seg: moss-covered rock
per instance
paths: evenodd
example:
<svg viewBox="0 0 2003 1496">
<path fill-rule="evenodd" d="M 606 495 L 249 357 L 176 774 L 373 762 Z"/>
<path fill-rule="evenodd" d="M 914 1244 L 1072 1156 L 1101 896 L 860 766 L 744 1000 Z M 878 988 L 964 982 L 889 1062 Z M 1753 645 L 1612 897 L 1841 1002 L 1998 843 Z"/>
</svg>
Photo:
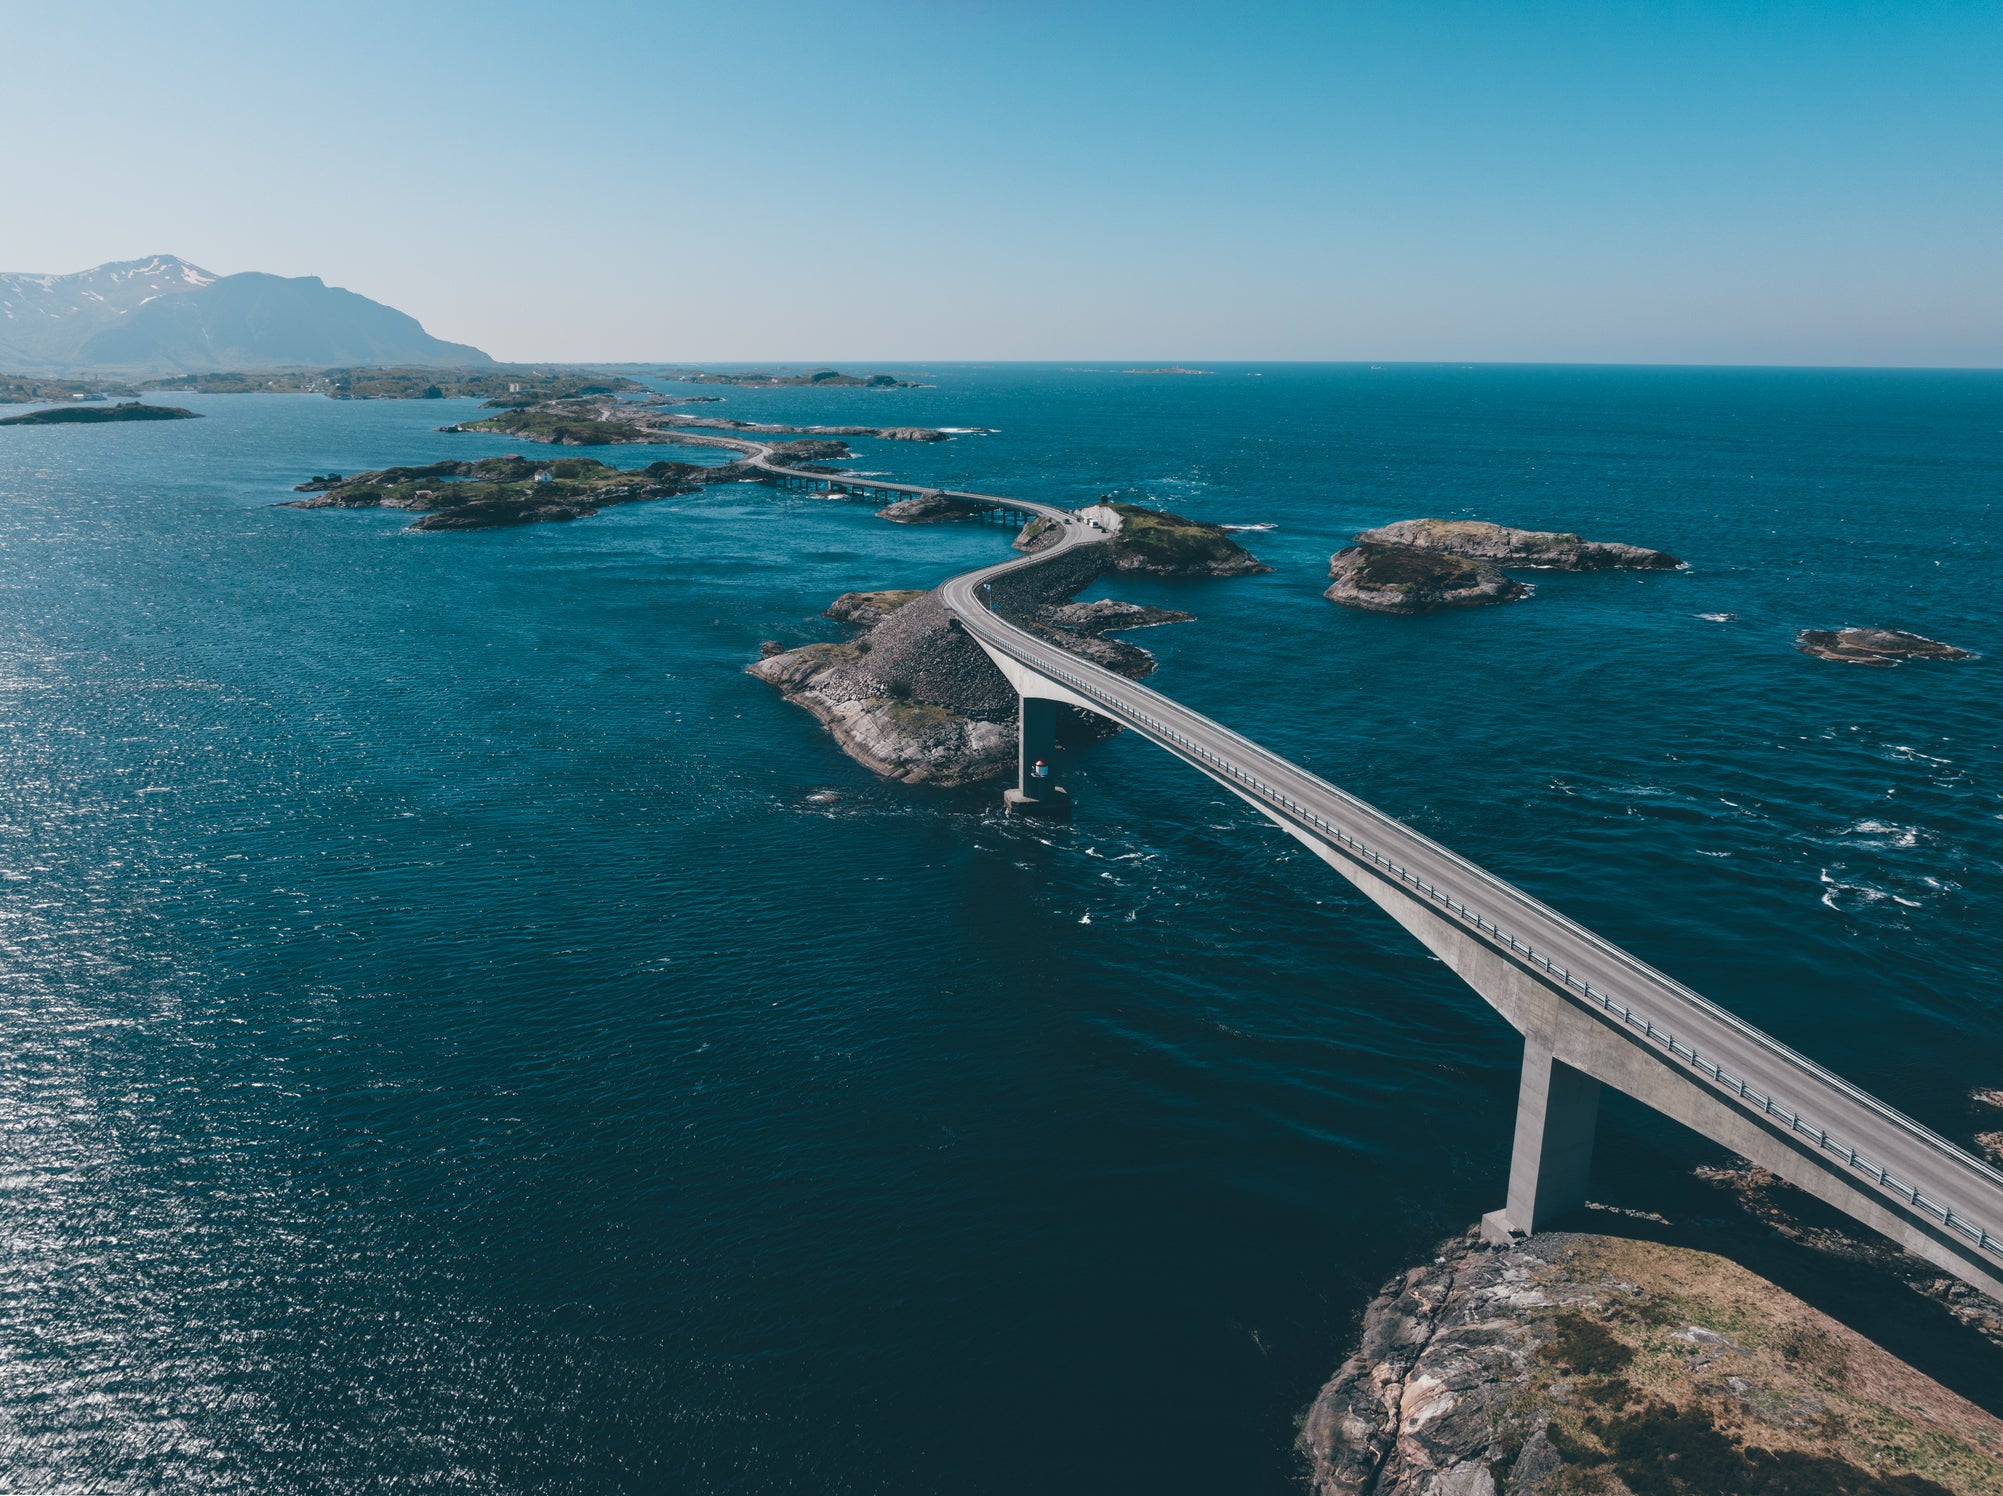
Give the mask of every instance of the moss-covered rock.
<svg viewBox="0 0 2003 1496">
<path fill-rule="evenodd" d="M 1777 1286 L 1723 1257 L 1659 1242 L 1567 1233 L 1546 1233 L 1505 1249 L 1489 1249 L 1471 1233 L 1390 1284 L 1366 1312 L 1360 1348 L 1324 1389 L 1304 1421 L 1300 1442 L 1317 1496 L 1418 1496 L 1444 1492 L 1520 1493 L 1627 1492 L 1637 1496 L 1718 1496 L 1722 1493 L 1829 1493 L 1835 1496 L 1988 1496 L 2003 1491 L 2003 1421 Z"/>
<path fill-rule="evenodd" d="M 1122 503 L 1110 506 L 1120 516 L 1121 527 L 1110 543 L 1114 570 L 1171 577 L 1242 576 L 1271 570 L 1243 549 L 1221 527 L 1158 510 Z"/>
</svg>

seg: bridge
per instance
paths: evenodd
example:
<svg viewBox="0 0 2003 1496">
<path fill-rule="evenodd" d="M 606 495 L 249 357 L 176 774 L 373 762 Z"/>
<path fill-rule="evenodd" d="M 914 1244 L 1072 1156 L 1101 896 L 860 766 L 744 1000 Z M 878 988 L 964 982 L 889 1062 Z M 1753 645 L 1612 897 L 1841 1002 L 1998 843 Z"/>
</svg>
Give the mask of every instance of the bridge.
<svg viewBox="0 0 2003 1496">
<path fill-rule="evenodd" d="M 1073 511 L 990 495 L 955 495 L 1049 522 L 1056 536 L 1031 554 L 951 578 L 938 589 L 945 608 L 1010 682 L 1020 698 L 1019 782 L 1006 794 L 1011 810 L 1069 813 L 1062 783 L 1032 774 L 1038 758 L 1054 765 L 1056 707 L 1066 704 L 1106 717 L 1175 756 L 1252 806 L 1338 872 L 1448 966 L 1523 1037 L 1523 1056 L 1506 1203 L 1482 1218 L 1483 1235 L 1501 1243 L 1584 1206 L 1601 1090 L 1610 1086 L 1770 1171 L 1996 1299 L 2003 1290 L 2003 1173 L 1520 890 L 1332 784 L 1152 689 L 1088 662 L 1020 627 L 986 604 L 995 581 L 1111 537 L 1118 517 L 1108 510 Z M 828 476 L 775 465 L 769 447 L 735 442 L 773 477 L 827 483 Z M 878 483 L 873 488 L 908 496 L 933 490 Z"/>
</svg>

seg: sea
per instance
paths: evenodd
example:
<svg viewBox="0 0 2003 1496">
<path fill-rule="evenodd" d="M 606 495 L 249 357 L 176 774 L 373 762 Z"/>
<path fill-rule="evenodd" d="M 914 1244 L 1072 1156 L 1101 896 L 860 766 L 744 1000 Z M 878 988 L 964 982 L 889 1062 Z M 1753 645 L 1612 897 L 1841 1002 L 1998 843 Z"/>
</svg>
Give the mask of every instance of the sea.
<svg viewBox="0 0 2003 1496">
<path fill-rule="evenodd" d="M 89 1492 L 1284 1493 L 1300 1489 L 1296 1420 L 1349 1350 L 1370 1296 L 1503 1199 L 1520 1045 L 1499 1017 L 1329 870 L 1210 782 L 1127 734 L 1071 754 L 1072 825 L 1006 821 L 995 788 L 934 791 L 878 781 L 745 668 L 762 644 L 842 637 L 820 611 L 845 590 L 924 586 L 1009 553 L 997 524 L 887 525 L 867 505 L 745 483 L 519 530 L 418 534 L 403 513 L 286 508 L 309 476 L 522 450 L 505 436 L 440 433 L 476 404 L 160 394 L 203 420 L 0 430 L 0 1484 Z M 1152 683 L 1475 859 L 1953 1139 L 2003 1125 L 1968 1095 L 2003 1083 L 2003 373 L 1221 363 L 1187 375 L 1098 366 L 894 366 L 921 389 L 725 388 L 709 411 L 751 420 L 986 428 L 934 445 L 855 440 L 857 471 L 1077 505 L 1108 496 L 1227 525 L 1272 571 L 1232 581 L 1109 580 L 1086 593 L 1190 610 L 1197 621 L 1130 635 L 1161 659 Z M 1690 563 L 1679 573 L 1538 574 L 1528 602 L 1407 619 L 1325 602 L 1327 557 L 1365 527 L 1421 515 L 1478 518 L 1666 549 Z M 1592 1197 L 1618 1209 L 1673 1211 L 1716 1148 L 1618 1097 L 1602 1113 Z M 1802 628 L 1902 627 L 1976 652 L 1977 660 L 1861 669 L 1797 652 Z M 691 454 L 668 446 L 591 452 L 625 466 Z"/>
</svg>

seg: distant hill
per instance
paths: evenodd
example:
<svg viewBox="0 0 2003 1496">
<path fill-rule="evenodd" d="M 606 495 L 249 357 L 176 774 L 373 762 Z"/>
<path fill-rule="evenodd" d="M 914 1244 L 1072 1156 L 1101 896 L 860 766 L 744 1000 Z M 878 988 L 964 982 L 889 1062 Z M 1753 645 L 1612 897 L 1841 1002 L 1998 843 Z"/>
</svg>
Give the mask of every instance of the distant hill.
<svg viewBox="0 0 2003 1496">
<path fill-rule="evenodd" d="M 69 275 L 0 274 L 0 368 L 12 370 L 109 370 L 156 373 L 338 365 L 485 366 L 494 362 L 479 349 L 433 338 L 409 315 L 314 277 L 289 278 L 253 272 L 220 277 L 170 255 L 116 263 Z"/>
</svg>

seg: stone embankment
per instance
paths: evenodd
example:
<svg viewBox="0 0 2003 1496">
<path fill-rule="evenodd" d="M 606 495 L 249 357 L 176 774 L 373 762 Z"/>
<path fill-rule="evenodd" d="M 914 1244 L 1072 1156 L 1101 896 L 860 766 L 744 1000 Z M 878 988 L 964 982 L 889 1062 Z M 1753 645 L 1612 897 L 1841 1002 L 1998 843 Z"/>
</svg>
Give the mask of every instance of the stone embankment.
<svg viewBox="0 0 2003 1496">
<path fill-rule="evenodd" d="M 1535 589 L 1504 574 L 1502 567 L 1583 572 L 1616 569 L 1677 570 L 1685 564 L 1668 553 L 1616 542 L 1589 542 L 1572 533 L 1521 530 L 1485 522 L 1420 518 L 1360 532 L 1356 543 L 1330 557 L 1331 584 L 1323 595 L 1340 604 L 1372 611 L 1412 614 L 1527 599 Z"/>
<path fill-rule="evenodd" d="M 909 783 L 946 787 L 1002 780 L 1015 771 L 1017 699 L 1011 686 L 977 645 L 953 623 L 935 592 L 844 593 L 826 615 L 864 626 L 855 638 L 772 652 L 746 668 L 823 721 L 844 751 L 877 773 Z M 1072 550 L 1048 563 L 998 578 L 990 590 L 993 604 L 1025 627 L 1108 669 L 1138 680 L 1156 668 L 1151 653 L 1106 634 L 1120 630 L 1186 620 L 1188 613 L 1111 601 L 1077 604 L 1068 600 L 1107 570 L 1119 571 L 1134 525 L 1123 513 L 1123 528 L 1109 543 Z M 1148 517 L 1141 569 L 1157 575 L 1238 575 L 1265 569 L 1218 529 L 1154 511 L 1135 511 Z M 1070 711 L 1059 730 L 1062 741 L 1088 741 L 1112 730 L 1102 718 Z M 1160 536 L 1181 535 L 1172 544 L 1185 569 L 1175 570 Z M 1033 551 L 1040 525 L 1031 525 L 1017 543 Z"/>
<path fill-rule="evenodd" d="M 1298 1440 L 1316 1496 L 1556 1496 L 1561 1493 L 1709 1496 L 1746 1492 L 1887 1496 L 1971 1496 L 2003 1490 L 2003 1420 L 1778 1285 L 1719 1255 L 1640 1236 L 1544 1233 L 1504 1249 L 1487 1248 L 1472 1231 L 1387 1285 L 1365 1313 L 1360 1345 L 1308 1410 Z"/>
</svg>

